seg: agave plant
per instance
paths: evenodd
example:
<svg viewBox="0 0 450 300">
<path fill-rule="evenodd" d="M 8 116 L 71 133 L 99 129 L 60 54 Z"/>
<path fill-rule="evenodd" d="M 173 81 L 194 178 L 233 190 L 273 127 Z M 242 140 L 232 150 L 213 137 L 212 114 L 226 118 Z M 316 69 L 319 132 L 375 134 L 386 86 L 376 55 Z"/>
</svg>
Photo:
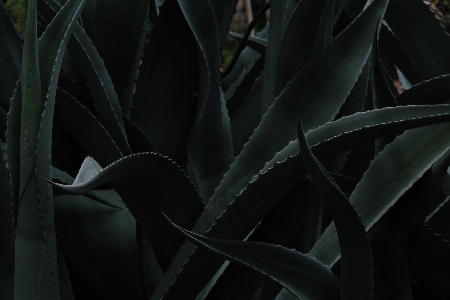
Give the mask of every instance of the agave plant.
<svg viewBox="0 0 450 300">
<path fill-rule="evenodd" d="M 228 31 L 238 0 L 126 0 L 29 0 L 25 35 L 17 31 L 4 4 L 0 2 L 0 118 L 2 149 L 0 168 L 0 299 L 321 299 L 446 299 L 450 297 L 449 209 L 450 179 L 448 172 L 450 161 L 450 74 L 450 38 L 423 1 L 390 0 L 277 0 L 263 6 L 244 36 Z M 221 73 L 220 54 L 228 34 L 242 43 L 228 69 Z M 254 36 L 249 36 L 254 25 L 270 6 L 269 24 Z M 157 17 L 145 49 L 147 21 Z M 403 93 L 399 93 L 394 81 L 402 83 Z"/>
</svg>

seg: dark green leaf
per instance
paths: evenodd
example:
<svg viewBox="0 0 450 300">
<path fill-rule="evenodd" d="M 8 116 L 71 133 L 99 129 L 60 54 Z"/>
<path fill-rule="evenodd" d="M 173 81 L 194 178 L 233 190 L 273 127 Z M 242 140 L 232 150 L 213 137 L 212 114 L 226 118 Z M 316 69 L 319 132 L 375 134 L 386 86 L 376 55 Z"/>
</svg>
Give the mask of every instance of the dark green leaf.
<svg viewBox="0 0 450 300">
<path fill-rule="evenodd" d="M 222 49 L 225 41 L 226 36 L 228 33 L 233 16 L 236 12 L 236 7 L 238 0 L 212 0 L 211 3 L 215 12 L 216 19 L 218 24 L 219 40 L 219 49 Z"/>
<path fill-rule="evenodd" d="M 186 230 L 172 223 L 187 239 L 199 246 L 204 247 L 222 257 L 233 262 L 256 270 L 278 282 L 302 299 L 339 299 L 339 284 L 336 277 L 331 272 L 331 270 L 305 255 L 299 252 L 279 246 L 261 243 L 223 240 L 208 238 Z"/>
<path fill-rule="evenodd" d="M 307 130 L 317 127 L 333 119 L 358 78 L 365 64 L 371 48 L 372 37 L 379 19 L 384 10 L 386 4 L 385 0 L 373 2 L 348 29 L 332 42 L 292 79 L 292 80 L 263 117 L 260 124 L 248 142 L 227 173 L 208 204 L 210 208 L 210 217 L 214 218 L 221 214 L 225 205 L 231 202 L 233 196 L 240 192 L 250 180 L 276 152 L 281 150 L 291 140 L 295 138 L 295 131 L 296 113 L 300 104 L 303 103 L 305 126 Z M 335 72 L 339 72 L 340 76 L 335 76 Z"/>
<path fill-rule="evenodd" d="M 277 48 L 275 72 L 273 80 L 273 97 L 278 97 L 282 91 L 298 71 L 300 70 L 320 52 L 324 47 L 330 43 L 331 37 L 332 16 L 334 7 L 334 0 L 305 0 L 299 2 L 293 13 L 292 17 L 288 23 L 280 42 Z"/>
<path fill-rule="evenodd" d="M 442 299 L 448 299 L 450 296 L 450 287 L 448 283 L 450 280 L 450 249 L 448 243 L 426 226 L 419 229 L 417 225 L 415 229 L 411 234 L 408 252 L 409 252 L 408 261 L 410 268 L 410 273 L 413 279 L 420 284 L 427 286 L 433 291 L 437 292 Z"/>
<path fill-rule="evenodd" d="M 101 204 L 96 203 L 82 196 L 63 195 L 55 197 L 55 218 L 57 238 L 63 250 L 76 264 L 76 268 L 80 270 L 91 280 L 111 299 L 142 299 L 139 284 L 137 268 L 136 235 L 136 223 L 132 215 L 117 198 L 109 197 L 109 201 L 124 209 L 118 210 L 113 210 Z"/>
<path fill-rule="evenodd" d="M 269 29 L 269 33 L 265 64 L 264 72 L 266 76 L 264 76 L 262 110 L 264 112 L 266 108 L 271 106 L 275 97 L 274 90 L 275 74 L 278 51 L 284 30 L 284 17 L 286 8 L 287 0 L 270 1 L 271 6 L 270 8 Z"/>
<path fill-rule="evenodd" d="M 262 117 L 261 113 L 263 88 L 264 76 L 261 72 L 261 77 L 257 78 L 254 85 L 250 91 L 241 107 L 239 109 L 234 117 L 231 121 L 231 130 L 233 138 L 234 156 L 238 156 L 260 122 Z"/>
<path fill-rule="evenodd" d="M 209 1 L 199 1 L 179 0 L 178 2 L 182 11 L 198 42 L 200 61 L 199 101 L 197 107 L 195 125 L 189 138 L 188 147 L 188 158 L 197 181 L 201 198 L 206 203 L 222 179 L 224 174 L 234 160 L 232 140 L 228 114 L 220 85 L 220 63 L 218 53 L 220 53 L 218 37 L 218 29 L 213 9 Z"/>
<path fill-rule="evenodd" d="M 340 246 L 341 256 L 341 299 L 373 299 L 373 266 L 372 251 L 370 245 L 369 239 L 366 233 L 365 228 L 353 206 L 339 189 L 334 180 L 319 161 L 315 157 L 310 148 L 304 135 L 301 118 L 299 113 L 298 130 L 298 139 L 301 153 L 305 164 L 309 173 L 326 203 L 333 218 L 335 224 Z"/>
<path fill-rule="evenodd" d="M 107 130 L 124 154 L 132 154 L 127 141 L 122 116 L 122 112 L 117 95 L 114 89 L 111 79 L 102 59 L 84 30 L 77 24 L 74 29 L 74 35 L 70 40 L 69 45 L 69 49 L 81 70 L 89 88 L 89 91 L 93 98 L 93 102 L 100 121 Z M 40 2 L 44 9 L 41 10 L 49 17 L 53 16 L 62 7 L 54 0 L 45 0 Z"/>
<path fill-rule="evenodd" d="M 194 229 L 204 233 L 206 228 L 208 236 L 214 236 L 220 233 L 220 238 L 241 240 L 245 238 L 274 206 L 283 195 L 307 172 L 299 156 L 299 151 L 297 141 L 291 143 L 270 162 L 249 184 L 226 208 L 221 216 L 212 222 L 207 212 L 202 215 Z M 429 109 L 426 107 L 403 107 L 399 108 L 389 108 L 357 114 L 327 124 L 307 134 L 308 142 L 313 146 L 313 150 L 318 158 L 328 158 L 347 150 L 356 144 L 383 135 L 386 131 L 393 132 L 398 132 L 418 126 L 426 119 L 416 119 L 404 120 L 411 118 L 424 117 L 424 113 L 421 109 Z M 185 244 L 171 267 L 163 278 L 162 284 L 170 284 L 169 272 L 176 273 L 182 287 L 184 281 L 191 288 L 192 286 L 194 273 L 196 277 L 205 276 L 203 280 L 208 281 L 222 264 L 220 260 L 215 259 L 204 250 L 198 249 L 199 253 L 194 253 L 195 247 L 190 244 Z M 444 106 L 436 106 L 429 111 L 431 116 L 441 113 Z M 185 257 L 190 255 L 188 264 Z M 448 121 L 448 116 L 442 120 Z M 422 125 L 429 125 L 425 121 Z M 401 120 L 405 121 L 396 123 Z M 179 272 L 182 267 L 183 271 Z M 299 171 L 303 168 L 303 172 Z"/>
<path fill-rule="evenodd" d="M 423 81 L 419 84 L 415 85 L 401 94 L 396 97 L 396 101 L 401 105 L 434 104 L 442 104 L 450 100 L 450 74 L 442 76 Z"/>
<path fill-rule="evenodd" d="M 196 219 L 203 209 L 202 201 L 189 179 L 177 165 L 167 158 L 155 153 L 139 153 L 120 159 L 102 170 L 88 181 L 78 185 L 55 185 L 65 192 L 75 194 L 82 194 L 104 183 L 111 183 L 133 215 L 149 236 L 155 253 L 160 260 L 161 268 L 166 268 L 178 250 L 182 240 L 178 239 L 176 232 L 170 230 L 170 225 L 164 226 L 164 218 L 156 208 L 160 209 L 189 228 L 193 227 Z"/>
<path fill-rule="evenodd" d="M 8 111 L 10 103 L 9 103 L 14 91 L 16 82 L 19 79 L 21 67 L 23 45 L 21 37 L 16 29 L 7 9 L 3 3 L 0 3 L 0 44 L 2 45 L 0 48 L 0 70 L 5 70 L 0 73 L 0 106 L 4 111 Z"/>
<path fill-rule="evenodd" d="M 438 21 L 422 1 L 395 0 L 391 0 L 388 8 L 386 12 L 385 19 L 393 33 L 403 48 L 422 80 L 430 79 L 450 72 L 450 58 L 447 53 L 446 49 L 450 48 L 450 40 L 444 29 L 440 25 Z"/>
<path fill-rule="evenodd" d="M 128 110 L 132 103 L 131 97 L 134 89 L 134 83 L 137 73 L 137 67 L 139 66 L 145 34 L 149 4 L 150 0 L 131 0 L 124 2 L 120 0 L 100 1 L 102 0 L 93 0 L 93 6 L 91 10 L 90 22 L 90 26 L 86 26 L 86 31 L 98 52 L 99 56 L 104 60 L 104 64 L 111 79 L 112 85 L 117 95 L 125 114 L 128 115 Z M 76 52 L 72 52 L 76 59 Z"/>
<path fill-rule="evenodd" d="M 92 155 L 103 167 L 123 157 L 121 152 L 112 138 L 96 117 L 84 106 L 69 94 L 59 88 L 57 91 L 57 100 L 55 106 L 55 116 L 70 132 L 90 155 Z"/>
<path fill-rule="evenodd" d="M 405 229 L 388 238 L 372 243 L 375 266 L 375 281 L 380 280 L 383 284 L 386 290 L 389 299 L 393 299 L 412 300 L 411 285 L 407 261 L 406 257 L 407 251 L 407 246 L 408 230 Z"/>
<path fill-rule="evenodd" d="M 232 122 L 238 111 L 242 106 L 245 102 L 246 96 L 247 98 L 254 87 L 255 81 L 263 75 L 264 64 L 265 60 L 265 53 L 257 59 L 251 67 L 245 69 L 240 78 L 234 83 L 231 86 L 224 95 L 229 116 Z M 262 89 L 262 85 L 260 88 Z"/>
<path fill-rule="evenodd" d="M 75 300 L 73 293 L 72 286 L 63 253 L 62 252 L 59 243 L 57 243 L 57 252 L 58 266 L 58 270 L 60 286 L 61 300 Z"/>
<path fill-rule="evenodd" d="M 158 152 L 168 156 L 182 166 L 186 165 L 186 147 L 189 134 L 192 129 L 192 121 L 195 116 L 197 101 L 195 94 L 198 89 L 198 68 L 197 49 L 195 39 L 177 3 L 173 2 L 168 2 L 160 8 L 160 14 L 154 28 L 152 30 L 148 47 L 140 69 L 134 104 L 131 110 L 131 120 L 144 132 L 153 143 Z"/>
<path fill-rule="evenodd" d="M 221 82 L 222 91 L 227 94 L 233 86 L 238 86 L 245 76 L 245 74 L 249 73 L 253 67 L 255 63 L 261 56 L 261 54 L 254 50 L 248 47 L 246 47 L 240 54 L 238 59 L 235 65 L 228 75 L 223 78 Z M 267 32 L 263 32 L 261 35 L 257 34 L 258 37 L 267 38 Z"/>
<path fill-rule="evenodd" d="M 50 153 L 54 105 L 57 81 L 64 52 L 70 36 L 83 7 L 86 1 L 80 0 L 70 0 L 55 17 L 40 39 L 37 45 L 36 40 L 36 1 L 30 1 L 28 8 L 28 28 L 25 39 L 24 56 L 24 64 L 30 64 L 29 75 L 22 74 L 22 94 L 23 100 L 22 111 L 21 138 L 23 138 L 21 168 L 21 183 L 19 187 L 20 199 L 16 232 L 15 299 L 28 299 L 37 297 L 48 298 L 59 298 L 59 279 L 57 265 L 56 239 L 54 229 L 53 199 L 51 189 L 41 179 L 51 180 Z M 35 88 L 25 89 L 29 84 L 42 86 L 42 90 Z"/>
<path fill-rule="evenodd" d="M 407 131 L 403 135 L 398 137 L 390 144 L 376 157 L 350 197 L 350 201 L 355 207 L 368 231 L 381 217 L 423 174 L 450 146 L 450 136 L 448 132 L 449 124 L 439 124 Z M 324 263 L 331 266 L 339 259 L 340 254 L 338 249 L 339 245 L 334 224 L 331 223 L 309 254 L 317 258 Z M 416 140 L 422 140 L 419 145 Z M 376 186 L 372 183 L 376 181 Z"/>
</svg>

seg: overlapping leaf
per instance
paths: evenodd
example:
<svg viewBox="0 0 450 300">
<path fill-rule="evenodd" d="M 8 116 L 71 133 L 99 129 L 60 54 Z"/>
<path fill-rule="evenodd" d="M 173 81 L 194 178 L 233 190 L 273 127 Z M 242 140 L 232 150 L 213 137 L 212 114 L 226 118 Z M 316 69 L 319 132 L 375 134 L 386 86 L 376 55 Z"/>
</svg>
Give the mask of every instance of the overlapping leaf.
<svg viewBox="0 0 450 300">
<path fill-rule="evenodd" d="M 208 238 L 183 229 L 172 223 L 187 239 L 196 244 L 203 247 L 226 259 L 244 266 L 252 268 L 270 277 L 278 282 L 302 299 L 339 299 L 339 284 L 336 277 L 332 274 L 331 270 L 322 265 L 315 260 L 299 252 L 279 246 L 261 243 L 221 240 Z"/>
</svg>

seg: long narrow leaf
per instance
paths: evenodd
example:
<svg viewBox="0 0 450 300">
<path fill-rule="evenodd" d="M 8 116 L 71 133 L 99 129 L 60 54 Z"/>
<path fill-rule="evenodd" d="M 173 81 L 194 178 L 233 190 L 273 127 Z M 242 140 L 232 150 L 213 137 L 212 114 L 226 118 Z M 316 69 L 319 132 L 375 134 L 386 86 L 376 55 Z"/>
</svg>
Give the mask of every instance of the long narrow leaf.
<svg viewBox="0 0 450 300">
<path fill-rule="evenodd" d="M 254 269 L 275 280 L 294 293 L 301 299 L 339 299 L 339 284 L 336 277 L 332 274 L 331 270 L 318 262 L 299 252 L 279 246 L 261 243 L 223 240 L 208 238 L 194 233 L 184 229 L 176 225 L 169 220 L 173 226 L 189 240 L 199 246 L 204 247 L 222 257 L 235 263 Z"/>
<path fill-rule="evenodd" d="M 373 299 L 373 264 L 372 253 L 368 236 L 367 235 L 364 226 L 354 208 L 340 190 L 330 175 L 315 157 L 310 149 L 305 137 L 301 123 L 301 118 L 299 113 L 298 131 L 300 150 L 304 161 L 308 171 L 323 197 L 329 209 L 335 223 L 340 244 L 341 256 L 341 299 Z"/>
</svg>

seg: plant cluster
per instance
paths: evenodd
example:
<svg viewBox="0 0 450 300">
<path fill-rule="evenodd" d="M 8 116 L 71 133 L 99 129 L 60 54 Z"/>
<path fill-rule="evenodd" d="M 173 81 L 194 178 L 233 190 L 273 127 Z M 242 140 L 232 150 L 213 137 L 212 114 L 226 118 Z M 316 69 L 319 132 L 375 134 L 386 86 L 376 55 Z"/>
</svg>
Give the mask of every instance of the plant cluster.
<svg viewBox="0 0 450 300">
<path fill-rule="evenodd" d="M 257 300 L 326 299 L 448 299 L 450 295 L 449 215 L 450 115 L 450 37 L 421 0 L 270 0 L 270 23 L 254 36 L 236 34 L 228 31 L 238 0 L 29 0 L 25 35 L 16 30 L 7 7 L 0 1 L 0 224 L 0 299 L 253 299 Z M 235 59 L 221 74 L 220 56 L 227 34 L 242 42 Z M 381 53 L 390 59 L 404 90 L 400 95 L 379 57 Z M 158 16 L 144 49 L 148 16 Z"/>
</svg>

